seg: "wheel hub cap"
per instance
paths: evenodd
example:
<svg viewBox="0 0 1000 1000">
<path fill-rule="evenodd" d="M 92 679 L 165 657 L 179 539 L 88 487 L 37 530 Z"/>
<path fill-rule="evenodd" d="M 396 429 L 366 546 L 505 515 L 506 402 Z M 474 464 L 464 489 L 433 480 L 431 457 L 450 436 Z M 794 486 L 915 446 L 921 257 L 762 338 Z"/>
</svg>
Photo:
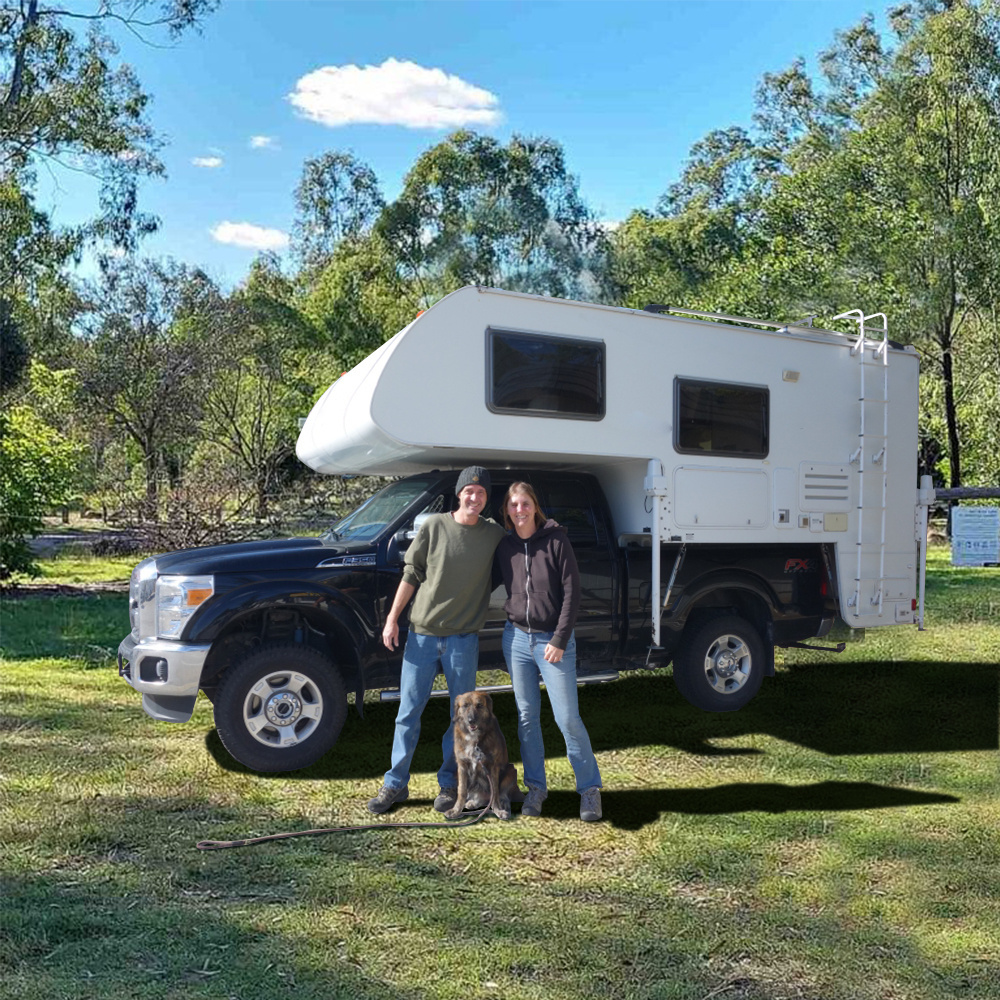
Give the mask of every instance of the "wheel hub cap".
<svg viewBox="0 0 1000 1000">
<path fill-rule="evenodd" d="M 704 665 L 706 676 L 712 687 L 719 692 L 728 694 L 740 689 L 747 680 L 752 669 L 752 662 L 749 648 L 740 636 L 726 634 L 721 636 L 712 644 L 705 658 Z"/>
<path fill-rule="evenodd" d="M 266 700 L 263 713 L 271 724 L 279 727 L 283 727 L 295 724 L 302 712 L 302 703 L 298 696 L 288 691 L 282 691 L 274 694 Z"/>
<path fill-rule="evenodd" d="M 740 661 L 730 652 L 724 652 L 718 658 L 716 662 L 716 669 L 719 674 L 724 677 L 730 677 L 735 671 Z"/>
</svg>

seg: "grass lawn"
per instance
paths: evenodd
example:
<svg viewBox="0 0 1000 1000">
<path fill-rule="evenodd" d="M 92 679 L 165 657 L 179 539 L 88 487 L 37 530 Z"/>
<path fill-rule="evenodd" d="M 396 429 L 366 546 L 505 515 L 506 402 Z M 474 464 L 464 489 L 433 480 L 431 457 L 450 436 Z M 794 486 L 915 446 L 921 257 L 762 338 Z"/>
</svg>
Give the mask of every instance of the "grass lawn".
<svg viewBox="0 0 1000 1000">
<path fill-rule="evenodd" d="M 128 627 L 125 594 L 7 599 L 0 610 L 3 697 L 1 982 L 10 1000 L 137 998 L 440 1000 L 505 997 L 568 1000 L 583 997 L 696 1000 L 995 1000 L 1000 994 L 1000 771 L 997 754 L 1000 665 L 1000 570 L 952 570 L 942 548 L 931 555 L 926 632 L 893 627 L 838 656 L 790 651 L 752 705 L 732 715 L 701 714 L 679 698 L 666 671 L 630 674 L 616 684 L 581 689 L 580 700 L 604 778 L 604 823 L 583 825 L 561 738 L 548 717 L 549 795 L 541 820 L 488 821 L 459 830 L 387 830 L 293 840 L 212 853 L 197 852 L 195 842 L 370 821 L 364 806 L 388 764 L 396 705 L 367 703 L 363 722 L 352 710 L 337 748 L 307 771 L 265 777 L 247 772 L 229 758 L 214 733 L 205 699 L 185 726 L 155 723 L 142 713 L 139 697 L 117 677 L 113 653 Z M 434 699 L 427 708 L 408 801 L 386 821 L 429 821 L 447 702 Z M 517 761 L 513 696 L 503 693 L 494 703 Z"/>
</svg>

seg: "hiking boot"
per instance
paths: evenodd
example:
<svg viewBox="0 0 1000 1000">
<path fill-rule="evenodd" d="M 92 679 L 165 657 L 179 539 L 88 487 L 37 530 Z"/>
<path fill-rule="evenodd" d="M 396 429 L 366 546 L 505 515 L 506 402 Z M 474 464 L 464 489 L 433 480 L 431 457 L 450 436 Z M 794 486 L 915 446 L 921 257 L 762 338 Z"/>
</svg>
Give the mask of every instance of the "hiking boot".
<svg viewBox="0 0 1000 1000">
<path fill-rule="evenodd" d="M 367 807 L 370 812 L 380 814 L 387 812 L 396 803 L 405 801 L 408 797 L 408 785 L 400 788 L 394 788 L 387 785 L 383 785 L 376 796 L 368 801 Z"/>
<path fill-rule="evenodd" d="M 446 812 L 454 806 L 457 800 L 457 787 L 442 787 L 434 801 L 433 805 L 433 809 L 438 812 Z"/>
<path fill-rule="evenodd" d="M 602 810 L 600 788 L 595 786 L 584 790 L 581 794 L 580 818 L 585 822 L 594 822 L 599 821 L 602 817 Z"/>
<path fill-rule="evenodd" d="M 521 815 L 528 817 L 540 817 L 542 805 L 547 796 L 547 792 L 543 789 L 529 786 L 529 789 L 521 810 Z"/>
</svg>

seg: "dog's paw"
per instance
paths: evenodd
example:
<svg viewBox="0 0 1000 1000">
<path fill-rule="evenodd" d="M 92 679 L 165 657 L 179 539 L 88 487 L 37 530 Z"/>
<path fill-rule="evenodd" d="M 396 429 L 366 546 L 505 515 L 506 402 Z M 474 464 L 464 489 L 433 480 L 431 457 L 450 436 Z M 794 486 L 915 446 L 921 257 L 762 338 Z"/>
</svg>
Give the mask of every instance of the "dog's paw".
<svg viewBox="0 0 1000 1000">
<path fill-rule="evenodd" d="M 454 820 L 458 818 L 462 815 L 462 810 L 454 807 L 444 813 L 444 817 L 448 820 Z"/>
<path fill-rule="evenodd" d="M 502 808 L 498 808 L 494 810 L 495 815 L 501 820 L 509 820 L 511 817 L 511 810 Z"/>
</svg>

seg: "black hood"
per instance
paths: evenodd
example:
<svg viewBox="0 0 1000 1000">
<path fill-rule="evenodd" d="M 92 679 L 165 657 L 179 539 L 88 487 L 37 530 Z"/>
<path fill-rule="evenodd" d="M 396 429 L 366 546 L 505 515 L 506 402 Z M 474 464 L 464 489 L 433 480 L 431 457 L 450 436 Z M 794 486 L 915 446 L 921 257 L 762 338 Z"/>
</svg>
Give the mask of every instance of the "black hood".
<svg viewBox="0 0 1000 1000">
<path fill-rule="evenodd" d="M 245 542 L 170 552 L 155 557 L 157 574 L 186 574 L 191 575 L 310 569 L 315 568 L 319 562 L 355 548 L 339 544 L 325 544 L 321 538 L 289 538 L 261 541 Z"/>
</svg>

